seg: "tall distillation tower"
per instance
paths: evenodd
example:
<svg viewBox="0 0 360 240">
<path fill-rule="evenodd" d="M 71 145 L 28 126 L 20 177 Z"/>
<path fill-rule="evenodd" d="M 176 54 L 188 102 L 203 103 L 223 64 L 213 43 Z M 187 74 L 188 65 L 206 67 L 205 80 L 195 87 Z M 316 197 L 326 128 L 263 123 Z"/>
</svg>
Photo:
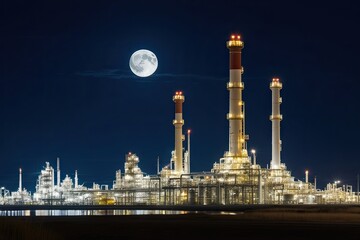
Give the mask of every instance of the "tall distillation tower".
<svg viewBox="0 0 360 240">
<path fill-rule="evenodd" d="M 273 78 L 271 83 L 270 84 L 270 88 L 272 92 L 272 115 L 270 115 L 270 119 L 272 122 L 272 158 L 271 163 L 270 165 L 271 169 L 280 169 L 281 165 L 281 161 L 280 154 L 281 150 L 280 129 L 280 121 L 282 120 L 282 116 L 280 113 L 280 105 L 282 101 L 282 99 L 280 96 L 280 91 L 282 88 L 282 84 L 279 79 L 280 78 Z"/>
<path fill-rule="evenodd" d="M 185 97 L 183 96 L 181 91 L 177 91 L 173 97 L 173 101 L 175 102 L 175 119 L 173 120 L 173 124 L 175 128 L 175 155 L 174 153 L 175 161 L 175 173 L 177 174 L 181 174 L 184 172 L 183 169 L 183 143 L 182 143 L 184 138 L 182 130 L 182 126 L 184 125 L 184 122 L 182 114 L 182 105 L 185 100 Z"/>
<path fill-rule="evenodd" d="M 229 41 L 227 41 L 227 47 L 229 50 L 230 57 L 229 66 L 230 67 L 229 71 L 230 79 L 227 84 L 227 88 L 229 91 L 229 113 L 227 114 L 227 118 L 229 121 L 229 150 L 225 157 L 232 157 L 236 159 L 247 159 L 248 162 L 248 155 L 246 147 L 246 140 L 248 140 L 248 137 L 245 133 L 245 124 L 244 107 L 244 103 L 242 99 L 242 92 L 244 88 L 244 84 L 242 81 L 243 68 L 241 62 L 241 51 L 245 44 L 240 40 L 240 35 L 232 35 Z"/>
</svg>

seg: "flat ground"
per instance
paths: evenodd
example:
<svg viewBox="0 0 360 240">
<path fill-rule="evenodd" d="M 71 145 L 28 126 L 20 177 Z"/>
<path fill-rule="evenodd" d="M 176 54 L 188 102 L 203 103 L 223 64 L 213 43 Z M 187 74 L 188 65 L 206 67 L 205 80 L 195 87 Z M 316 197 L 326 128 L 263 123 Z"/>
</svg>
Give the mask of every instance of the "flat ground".
<svg viewBox="0 0 360 240">
<path fill-rule="evenodd" d="M 316 239 L 360 239 L 360 208 L 330 209 L 320 211 L 316 209 L 276 208 L 252 210 L 241 212 L 207 212 L 178 215 L 149 215 L 115 216 L 35 217 L 0 217 L 0 239 L 44 239 L 48 240 L 57 239 L 84 239 L 88 240 L 113 239 L 154 239 L 158 240 L 163 239 L 171 240 L 176 239 L 216 239 L 220 240 L 231 239 L 271 240 Z"/>
</svg>

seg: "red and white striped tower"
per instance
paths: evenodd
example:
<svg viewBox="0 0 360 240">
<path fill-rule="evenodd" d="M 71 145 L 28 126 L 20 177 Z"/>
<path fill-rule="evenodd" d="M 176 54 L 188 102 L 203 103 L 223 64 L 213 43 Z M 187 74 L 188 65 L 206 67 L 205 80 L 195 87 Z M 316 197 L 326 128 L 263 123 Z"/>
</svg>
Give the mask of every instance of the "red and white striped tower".
<svg viewBox="0 0 360 240">
<path fill-rule="evenodd" d="M 227 114 L 227 118 L 229 121 L 229 151 L 228 155 L 235 157 L 247 157 L 246 146 L 245 124 L 244 117 L 244 103 L 242 100 L 242 90 L 244 89 L 244 85 L 241 80 L 242 78 L 243 68 L 241 64 L 241 51 L 245 44 L 240 40 L 240 35 L 232 35 L 229 41 L 227 41 L 227 48 L 229 49 L 230 59 L 230 79 L 227 84 L 227 88 L 229 91 L 229 113 Z"/>
<path fill-rule="evenodd" d="M 181 91 L 177 91 L 173 97 L 173 101 L 175 102 L 175 119 L 173 120 L 173 124 L 175 128 L 175 171 L 178 175 L 179 174 L 183 173 L 183 145 L 182 143 L 183 139 L 182 126 L 184 125 L 184 121 L 182 115 L 182 105 L 185 100 L 185 97 L 183 96 Z"/>
</svg>

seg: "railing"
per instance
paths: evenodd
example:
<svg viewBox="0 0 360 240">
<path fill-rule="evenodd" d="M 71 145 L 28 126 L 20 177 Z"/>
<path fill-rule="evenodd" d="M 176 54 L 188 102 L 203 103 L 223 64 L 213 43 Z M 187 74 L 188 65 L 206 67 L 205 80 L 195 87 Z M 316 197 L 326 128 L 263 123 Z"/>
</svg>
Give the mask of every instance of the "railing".
<svg viewBox="0 0 360 240">
<path fill-rule="evenodd" d="M 242 82 L 228 82 L 227 85 L 227 89 L 234 88 L 239 88 L 244 89 L 244 83 Z"/>
</svg>

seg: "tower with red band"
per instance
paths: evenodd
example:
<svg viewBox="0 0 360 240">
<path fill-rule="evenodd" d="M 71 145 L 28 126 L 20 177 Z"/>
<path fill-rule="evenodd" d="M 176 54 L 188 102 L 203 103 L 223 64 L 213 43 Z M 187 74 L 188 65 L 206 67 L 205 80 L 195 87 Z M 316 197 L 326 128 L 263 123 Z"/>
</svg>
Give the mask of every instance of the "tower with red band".
<svg viewBox="0 0 360 240">
<path fill-rule="evenodd" d="M 229 81 L 227 84 L 227 88 L 229 91 L 229 113 L 227 114 L 227 118 L 229 121 L 229 148 L 228 155 L 235 157 L 247 157 L 246 149 L 246 145 L 245 141 L 247 140 L 245 133 L 244 107 L 244 103 L 242 100 L 242 90 L 244 89 L 244 85 L 242 81 L 242 77 L 243 69 L 241 62 L 241 52 L 245 44 L 241 40 L 240 35 L 232 35 L 227 43 L 227 47 L 229 50 Z"/>
<path fill-rule="evenodd" d="M 175 102 L 175 119 L 173 120 L 173 124 L 175 128 L 175 155 L 174 153 L 175 159 L 175 170 L 176 174 L 182 174 L 183 172 L 183 145 L 182 143 L 183 139 L 182 126 L 184 125 L 184 121 L 182 115 L 182 105 L 185 100 L 185 98 L 182 93 L 181 91 L 177 91 L 173 97 L 173 101 Z"/>
</svg>

